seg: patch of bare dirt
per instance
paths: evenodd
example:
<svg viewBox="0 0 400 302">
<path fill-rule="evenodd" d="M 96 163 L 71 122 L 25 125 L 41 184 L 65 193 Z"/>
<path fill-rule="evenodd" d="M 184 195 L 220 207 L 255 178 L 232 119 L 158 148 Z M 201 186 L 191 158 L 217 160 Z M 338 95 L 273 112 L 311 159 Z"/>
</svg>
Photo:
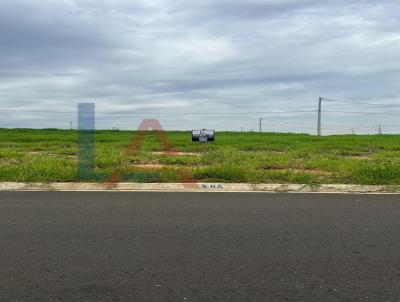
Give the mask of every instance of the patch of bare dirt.
<svg viewBox="0 0 400 302">
<path fill-rule="evenodd" d="M 201 153 L 191 152 L 186 152 L 168 151 L 159 151 L 157 152 L 150 152 L 154 155 L 160 155 L 177 156 L 199 156 L 203 155 Z"/>
<path fill-rule="evenodd" d="M 162 169 L 163 168 L 170 167 L 169 165 L 155 164 L 137 164 L 133 166 L 140 168 L 144 168 L 154 170 Z"/>
<path fill-rule="evenodd" d="M 372 159 L 371 156 L 365 155 L 360 155 L 358 156 L 340 156 L 347 159 L 350 159 L 365 160 L 370 160 Z"/>
<path fill-rule="evenodd" d="M 170 165 L 151 163 L 146 163 L 144 164 L 133 164 L 133 167 L 147 169 L 153 170 L 157 170 L 165 168 L 170 168 L 174 169 L 183 168 L 196 168 L 205 167 L 203 166 L 194 166 L 176 165 Z"/>
</svg>

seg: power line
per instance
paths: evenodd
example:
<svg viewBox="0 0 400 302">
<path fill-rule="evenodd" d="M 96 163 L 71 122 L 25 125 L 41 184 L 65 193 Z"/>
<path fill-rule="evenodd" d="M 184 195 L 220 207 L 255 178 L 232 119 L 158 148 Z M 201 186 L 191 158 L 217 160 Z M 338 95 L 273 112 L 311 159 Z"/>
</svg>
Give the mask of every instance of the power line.
<svg viewBox="0 0 400 302">
<path fill-rule="evenodd" d="M 315 112 L 315 110 L 290 110 L 286 111 L 275 111 L 253 112 L 96 112 L 96 115 L 173 115 L 231 115 L 241 115 L 264 114 L 274 114 L 297 113 L 306 113 Z M 67 111 L 56 111 L 34 110 L 26 110 L 0 109 L 0 112 L 35 113 L 40 113 L 63 114 L 77 114 L 77 112 Z"/>
<path fill-rule="evenodd" d="M 146 113 L 140 112 L 130 112 L 122 113 L 118 112 L 110 113 L 102 113 L 100 112 L 95 114 L 106 115 L 165 115 L 163 114 L 172 115 L 170 114 L 177 115 L 242 115 L 265 114 L 274 114 L 297 113 L 306 113 L 315 112 L 315 110 L 292 110 L 288 111 L 276 111 L 254 112 L 168 112 L 150 112 Z"/>
<path fill-rule="evenodd" d="M 389 106 L 391 107 L 395 107 L 390 105 L 384 104 L 371 103 L 363 102 L 359 102 L 343 100 L 332 99 L 321 97 L 319 97 L 318 102 L 318 112 L 317 135 L 321 137 L 321 130 L 322 108 L 322 101 L 329 102 L 342 103 L 356 105 L 372 106 L 385 107 Z M 373 115 L 396 116 L 400 116 L 400 113 L 377 112 L 363 111 L 355 111 L 333 110 L 324 110 L 324 112 L 333 113 L 354 114 Z M 381 127 L 382 126 L 379 126 L 380 131 L 379 129 L 380 134 L 382 132 Z"/>
<path fill-rule="evenodd" d="M 378 112 L 372 112 L 354 111 L 349 111 L 331 110 L 324 110 L 324 112 L 335 113 L 341 113 L 354 114 L 358 114 L 375 115 L 388 115 L 399 116 L 400 114 L 400 113 L 396 113 Z"/>
<path fill-rule="evenodd" d="M 25 110 L 7 109 L 0 109 L 0 112 L 13 112 L 30 113 L 47 113 L 64 114 L 77 114 L 77 112 L 59 111 L 53 111 L 35 110 Z"/>
<path fill-rule="evenodd" d="M 330 102 L 342 103 L 351 104 L 369 105 L 370 106 L 388 107 L 394 107 L 394 105 L 383 104 L 371 103 L 362 102 L 354 101 L 349 101 L 333 99 L 325 98 L 321 98 L 324 100 Z"/>
</svg>

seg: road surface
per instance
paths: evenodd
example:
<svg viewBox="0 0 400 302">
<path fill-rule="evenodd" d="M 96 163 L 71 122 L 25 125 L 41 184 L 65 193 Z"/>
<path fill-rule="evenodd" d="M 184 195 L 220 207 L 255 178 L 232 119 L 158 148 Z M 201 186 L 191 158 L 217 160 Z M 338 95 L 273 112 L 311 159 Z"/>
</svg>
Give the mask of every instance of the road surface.
<svg viewBox="0 0 400 302">
<path fill-rule="evenodd" d="M 1 192 L 0 197 L 0 301 L 231 301 L 400 301 L 400 197 L 395 195 L 272 194 L 243 193 L 60 193 Z"/>
</svg>

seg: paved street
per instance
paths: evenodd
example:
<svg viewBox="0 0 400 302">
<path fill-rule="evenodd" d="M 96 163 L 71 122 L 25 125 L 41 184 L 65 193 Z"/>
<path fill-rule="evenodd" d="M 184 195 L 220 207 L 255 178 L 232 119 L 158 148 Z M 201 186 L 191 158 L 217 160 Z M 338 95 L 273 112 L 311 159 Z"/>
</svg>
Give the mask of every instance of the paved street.
<svg viewBox="0 0 400 302">
<path fill-rule="evenodd" d="M 231 193 L 86 193 L 0 192 L 0 301 L 235 301 L 400 301 L 400 196 L 390 195 L 281 194 Z"/>
</svg>

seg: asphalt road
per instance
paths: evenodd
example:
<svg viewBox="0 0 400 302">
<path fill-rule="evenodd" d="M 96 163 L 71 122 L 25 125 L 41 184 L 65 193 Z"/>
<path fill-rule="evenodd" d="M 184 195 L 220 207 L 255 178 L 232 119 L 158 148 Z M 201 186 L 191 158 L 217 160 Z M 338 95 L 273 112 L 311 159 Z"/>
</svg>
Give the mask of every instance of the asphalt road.
<svg viewBox="0 0 400 302">
<path fill-rule="evenodd" d="M 400 301 L 400 195 L 353 195 L 221 193 L 12 193 L 1 192 L 0 197 L 0 301 L 231 301 Z"/>
</svg>

